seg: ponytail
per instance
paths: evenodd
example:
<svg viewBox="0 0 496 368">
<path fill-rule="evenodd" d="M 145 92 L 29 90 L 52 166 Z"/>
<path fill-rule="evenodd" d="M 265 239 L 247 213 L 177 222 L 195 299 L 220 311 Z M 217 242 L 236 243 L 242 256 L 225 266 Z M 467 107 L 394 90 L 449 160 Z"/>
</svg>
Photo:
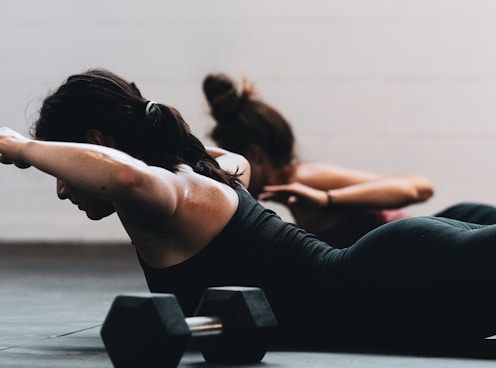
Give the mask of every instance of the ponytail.
<svg viewBox="0 0 496 368">
<path fill-rule="evenodd" d="M 86 134 L 90 129 L 95 129 L 114 138 L 118 149 L 149 164 L 175 171 L 177 165 L 183 163 L 191 166 L 196 172 L 232 186 L 236 185 L 239 175 L 226 172 L 220 168 L 216 160 L 209 155 L 201 142 L 192 134 L 188 125 L 174 108 L 145 99 L 137 86 L 106 70 L 98 69 L 69 77 L 56 91 L 45 99 L 41 108 L 39 118 L 30 129 L 34 138 L 55 141 L 86 142 Z"/>
<path fill-rule="evenodd" d="M 210 74 L 203 81 L 203 91 L 210 107 L 210 112 L 216 124 L 210 134 L 211 138 L 220 147 L 246 156 L 251 146 L 255 144 L 261 147 L 275 166 L 282 166 L 290 163 L 295 159 L 294 148 L 294 136 L 290 125 L 278 111 L 262 101 L 256 94 L 253 85 L 243 80 L 240 92 L 232 79 L 223 74 Z"/>
</svg>

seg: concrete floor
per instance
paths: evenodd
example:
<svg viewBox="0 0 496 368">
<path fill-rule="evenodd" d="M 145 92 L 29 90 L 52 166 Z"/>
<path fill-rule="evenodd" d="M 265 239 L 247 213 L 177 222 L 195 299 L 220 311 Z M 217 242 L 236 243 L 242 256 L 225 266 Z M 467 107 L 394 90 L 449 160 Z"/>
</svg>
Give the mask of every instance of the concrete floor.
<svg viewBox="0 0 496 368">
<path fill-rule="evenodd" d="M 95 368 L 112 367 L 99 335 L 101 324 L 115 296 L 127 292 L 140 292 L 148 290 L 143 275 L 137 263 L 133 249 L 128 245 L 83 245 L 71 244 L 65 245 L 43 244 L 0 244 L 0 368 L 12 367 L 27 368 L 90 367 Z M 243 367 L 289 367 L 308 368 L 329 367 L 374 368 L 401 367 L 472 368 L 494 367 L 496 362 L 496 340 L 488 339 L 479 346 L 455 351 L 426 354 L 385 351 L 291 350 L 272 348 L 260 364 L 244 365 Z M 223 365 L 206 364 L 199 353 L 190 348 L 181 361 L 180 367 L 214 367 Z"/>
</svg>

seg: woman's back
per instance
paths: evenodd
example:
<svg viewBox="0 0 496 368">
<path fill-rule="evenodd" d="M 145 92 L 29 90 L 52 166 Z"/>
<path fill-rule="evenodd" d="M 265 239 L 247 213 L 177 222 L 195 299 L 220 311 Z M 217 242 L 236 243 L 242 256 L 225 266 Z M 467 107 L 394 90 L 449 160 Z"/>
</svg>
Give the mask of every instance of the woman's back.
<svg viewBox="0 0 496 368">
<path fill-rule="evenodd" d="M 141 213 L 137 216 L 121 215 L 117 207 L 117 212 L 132 241 L 143 260 L 151 267 L 167 267 L 181 262 L 191 257 L 208 245 L 213 238 L 219 234 L 229 221 L 236 209 L 238 202 L 236 194 L 233 188 L 215 180 L 196 173 L 188 165 L 180 165 L 179 169 L 173 174 L 176 190 L 174 202 L 176 203 L 173 214 L 164 220 L 161 209 L 160 174 L 165 169 L 155 168 L 158 183 L 150 185 L 150 190 L 156 190 L 156 206 L 155 210 L 148 208 L 146 212 Z M 171 193 L 162 193 L 169 196 Z M 167 173 L 170 178 L 171 173 Z"/>
</svg>

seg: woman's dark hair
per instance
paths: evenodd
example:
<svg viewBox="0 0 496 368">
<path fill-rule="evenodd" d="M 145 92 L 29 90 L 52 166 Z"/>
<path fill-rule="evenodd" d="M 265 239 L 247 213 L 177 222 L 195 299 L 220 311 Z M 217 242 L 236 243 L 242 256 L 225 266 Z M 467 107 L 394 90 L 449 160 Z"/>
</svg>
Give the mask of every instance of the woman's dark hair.
<svg viewBox="0 0 496 368">
<path fill-rule="evenodd" d="M 267 153 L 274 165 L 282 166 L 291 162 L 294 158 L 294 136 L 290 125 L 278 111 L 256 97 L 253 86 L 243 80 L 242 88 L 239 92 L 234 82 L 224 74 L 210 74 L 204 79 L 203 90 L 210 107 L 212 116 L 217 123 L 210 134 L 211 138 L 221 147 L 245 156 L 251 144 L 257 144 Z"/>
<path fill-rule="evenodd" d="M 162 104 L 150 103 L 143 97 L 134 83 L 130 83 L 109 71 L 95 68 L 84 73 L 71 76 L 53 93 L 44 100 L 38 119 L 31 128 L 31 133 L 34 138 L 43 140 L 87 143 L 86 133 L 92 129 L 98 130 L 116 140 L 117 148 L 151 165 L 158 166 L 174 171 L 176 165 L 182 163 L 190 165 L 196 172 L 232 186 L 236 185 L 238 175 L 228 173 L 221 169 L 216 161 L 206 151 L 202 143 L 190 132 L 190 128 L 176 109 Z"/>
</svg>

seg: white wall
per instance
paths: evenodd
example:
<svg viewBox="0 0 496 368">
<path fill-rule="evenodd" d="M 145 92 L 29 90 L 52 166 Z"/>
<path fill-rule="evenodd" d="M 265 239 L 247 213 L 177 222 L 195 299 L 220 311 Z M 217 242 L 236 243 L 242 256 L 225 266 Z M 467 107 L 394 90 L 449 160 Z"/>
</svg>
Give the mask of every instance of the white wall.
<svg viewBox="0 0 496 368">
<path fill-rule="evenodd" d="M 173 105 L 181 111 L 198 136 L 204 139 L 211 126 L 201 89 L 202 78 L 209 72 L 225 72 L 236 78 L 243 74 L 256 83 L 263 97 L 277 107 L 295 125 L 301 157 L 385 173 L 412 172 L 428 176 L 434 183 L 438 193 L 430 202 L 410 208 L 413 214 L 430 214 L 462 199 L 496 203 L 496 171 L 493 164 L 496 152 L 496 4 L 493 0 L 147 0 L 134 1 L 110 0 L 1 0 L 0 5 L 0 76 L 1 124 L 26 132 L 44 96 L 71 74 L 93 67 L 105 67 L 135 81 L 146 97 Z M 120 240 L 126 238 L 115 217 L 95 224 L 69 204 L 56 199 L 53 179 L 32 169 L 22 171 L 11 167 L 0 167 L 0 241 L 23 240 Z"/>
</svg>

